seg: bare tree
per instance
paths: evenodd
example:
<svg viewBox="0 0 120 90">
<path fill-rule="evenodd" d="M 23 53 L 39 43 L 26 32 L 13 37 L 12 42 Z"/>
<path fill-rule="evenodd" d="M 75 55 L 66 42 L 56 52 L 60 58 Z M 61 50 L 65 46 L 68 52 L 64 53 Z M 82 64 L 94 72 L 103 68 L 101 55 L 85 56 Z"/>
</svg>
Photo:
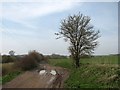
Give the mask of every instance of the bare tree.
<svg viewBox="0 0 120 90">
<path fill-rule="evenodd" d="M 69 51 L 70 51 L 72 57 L 75 62 L 76 67 L 79 67 L 80 66 L 79 63 L 81 55 L 90 55 L 95 52 L 94 51 L 95 48 L 98 44 L 98 42 L 96 41 L 99 37 L 99 30 L 97 31 L 95 31 L 93 26 L 90 23 L 90 19 L 91 21 L 90 17 L 86 16 L 82 16 L 84 15 L 80 13 L 76 14 L 78 15 L 68 16 L 68 18 L 62 20 L 61 22 L 60 31 L 58 33 L 54 33 L 60 37 L 56 38 L 58 39 L 62 37 L 64 37 L 65 41 L 69 41 L 70 43 Z"/>
<path fill-rule="evenodd" d="M 9 52 L 10 56 L 14 56 L 15 52 L 12 50 L 10 51 Z"/>
</svg>

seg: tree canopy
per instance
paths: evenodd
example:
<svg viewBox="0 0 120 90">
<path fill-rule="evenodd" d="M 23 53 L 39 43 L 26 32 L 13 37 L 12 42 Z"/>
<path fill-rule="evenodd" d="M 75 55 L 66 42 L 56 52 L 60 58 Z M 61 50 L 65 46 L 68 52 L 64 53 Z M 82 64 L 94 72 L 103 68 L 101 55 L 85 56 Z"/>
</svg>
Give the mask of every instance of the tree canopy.
<svg viewBox="0 0 120 90">
<path fill-rule="evenodd" d="M 79 13 L 76 15 L 71 15 L 61 21 L 60 31 L 57 33 L 55 34 L 59 36 L 58 38 L 59 38 L 63 37 L 65 40 L 65 41 L 69 41 L 70 43 L 69 50 L 73 59 L 74 60 L 75 60 L 76 67 L 79 67 L 79 62 L 81 54 L 82 55 L 92 55 L 90 54 L 94 53 L 94 51 L 96 47 L 98 44 L 98 42 L 96 41 L 99 37 L 99 33 L 100 33 L 98 29 L 97 31 L 93 28 L 95 27 L 90 24 L 90 19 L 91 21 L 90 17 L 86 16 L 82 15 L 84 14 Z"/>
</svg>

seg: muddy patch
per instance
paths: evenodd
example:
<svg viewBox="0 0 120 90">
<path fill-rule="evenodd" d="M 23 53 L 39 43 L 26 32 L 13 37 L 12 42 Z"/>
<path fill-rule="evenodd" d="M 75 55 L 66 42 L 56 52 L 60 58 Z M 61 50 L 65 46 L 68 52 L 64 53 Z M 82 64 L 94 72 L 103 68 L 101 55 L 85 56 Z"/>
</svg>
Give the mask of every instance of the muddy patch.
<svg viewBox="0 0 120 90">
<path fill-rule="evenodd" d="M 3 84 L 3 88 L 62 88 L 64 85 L 64 81 L 68 78 L 69 74 L 68 70 L 64 68 L 59 67 L 51 66 L 47 64 L 44 64 L 43 67 L 45 67 L 41 70 L 38 69 L 33 71 L 27 71 L 21 75 L 17 77 L 11 81 L 7 83 L 4 85 Z"/>
</svg>

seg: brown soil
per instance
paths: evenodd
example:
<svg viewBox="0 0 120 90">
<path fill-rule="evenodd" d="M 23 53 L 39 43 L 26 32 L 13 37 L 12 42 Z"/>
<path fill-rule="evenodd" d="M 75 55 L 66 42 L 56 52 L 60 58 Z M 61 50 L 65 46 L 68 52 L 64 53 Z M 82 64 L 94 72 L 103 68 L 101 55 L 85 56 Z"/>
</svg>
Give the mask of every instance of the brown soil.
<svg viewBox="0 0 120 90">
<path fill-rule="evenodd" d="M 4 85 L 3 84 L 3 88 L 53 88 L 54 85 L 54 88 L 59 88 L 58 85 L 59 87 L 59 83 L 57 80 L 57 82 L 54 80 L 51 81 L 52 78 L 56 78 L 56 74 L 55 76 L 50 74 L 51 73 L 49 73 L 45 75 L 39 75 L 39 73 L 35 70 L 31 71 L 27 71 L 24 73 L 20 75 L 11 81 L 7 83 Z M 63 88 L 64 84 L 64 81 L 69 77 L 69 73 L 67 69 L 59 67 L 51 66 L 47 64 L 44 64 L 46 68 L 47 72 L 48 72 L 53 69 L 55 69 L 57 72 L 62 73 L 61 85 L 60 88 Z"/>
</svg>

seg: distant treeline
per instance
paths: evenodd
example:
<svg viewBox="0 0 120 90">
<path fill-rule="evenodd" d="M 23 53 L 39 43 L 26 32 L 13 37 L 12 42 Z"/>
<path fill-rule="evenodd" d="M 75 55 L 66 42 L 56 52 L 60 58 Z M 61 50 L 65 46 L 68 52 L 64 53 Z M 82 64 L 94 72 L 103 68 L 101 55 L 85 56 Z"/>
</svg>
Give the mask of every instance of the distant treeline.
<svg viewBox="0 0 120 90">
<path fill-rule="evenodd" d="M 38 57 L 40 61 L 45 60 L 47 60 L 47 58 L 42 54 L 35 51 L 31 51 L 33 52 L 29 52 L 28 54 L 24 55 L 1 55 L 0 63 L 7 63 L 20 61 L 24 59 L 25 57 L 29 56 L 31 58 L 29 58 L 30 60 L 33 56 L 35 60 L 36 59 L 37 61 Z"/>
<path fill-rule="evenodd" d="M 26 55 L 11 55 L 13 56 L 9 55 L 2 55 L 2 59 L 0 61 L 2 63 L 6 63 L 15 62 L 23 59 Z M 68 58 L 68 56 L 56 54 L 48 55 L 43 55 L 39 53 L 39 58 L 40 56 L 42 60 L 43 58 L 50 59 L 59 59 Z"/>
<path fill-rule="evenodd" d="M 27 55 L 1 55 L 0 59 L 0 63 L 7 63 L 14 62 L 20 60 Z M 47 59 L 61 59 L 68 58 L 72 58 L 71 54 L 70 56 L 68 56 L 57 54 L 47 55 L 43 55 L 39 53 L 39 55 L 41 58 L 42 60 L 43 58 L 43 57 Z M 82 55 L 81 58 L 85 58 L 96 57 L 96 56 Z M 120 56 L 120 54 L 110 54 L 110 56 Z M 36 53 L 35 51 L 34 53 Z M 102 54 L 102 56 L 103 56 L 103 55 Z M 106 55 L 105 54 L 105 56 L 106 56 Z M 100 56 L 99 55 L 99 57 L 100 57 Z"/>
<path fill-rule="evenodd" d="M 0 61 L 2 63 L 8 63 L 17 61 L 21 59 L 22 57 L 18 55 L 10 56 L 12 55 L 2 55 L 2 59 Z"/>
<path fill-rule="evenodd" d="M 59 59 L 68 58 L 68 56 L 56 54 L 51 54 L 53 55 L 46 55 L 45 57 L 49 59 Z"/>
</svg>

